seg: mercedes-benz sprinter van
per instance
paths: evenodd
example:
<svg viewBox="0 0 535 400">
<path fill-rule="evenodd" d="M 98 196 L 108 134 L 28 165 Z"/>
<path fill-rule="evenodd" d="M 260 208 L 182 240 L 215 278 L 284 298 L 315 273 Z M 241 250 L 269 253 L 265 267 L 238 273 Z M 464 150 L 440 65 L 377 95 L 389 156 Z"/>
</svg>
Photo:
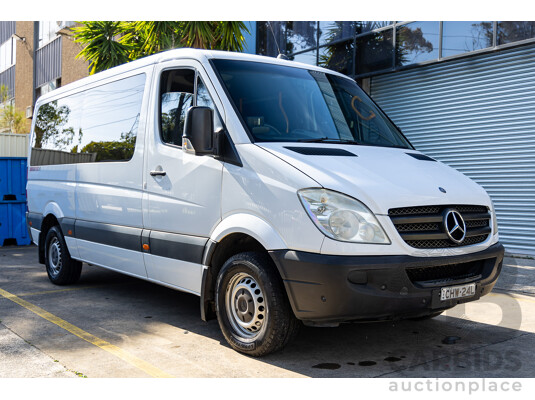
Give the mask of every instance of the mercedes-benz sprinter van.
<svg viewBox="0 0 535 400">
<path fill-rule="evenodd" d="M 205 321 L 216 316 L 227 342 L 237 350 L 257 357 L 280 349 L 290 341 L 302 323 L 311 326 L 334 326 L 342 322 L 432 317 L 460 303 L 475 300 L 491 291 L 500 272 L 504 250 L 499 242 L 494 207 L 486 192 L 463 174 L 415 150 L 397 127 L 351 78 L 329 70 L 285 60 L 234 53 L 180 49 L 161 53 L 99 73 L 48 93 L 37 100 L 33 119 L 28 178 L 28 226 L 51 281 L 57 285 L 72 284 L 80 277 L 82 261 L 200 296 L 200 315 Z"/>
</svg>

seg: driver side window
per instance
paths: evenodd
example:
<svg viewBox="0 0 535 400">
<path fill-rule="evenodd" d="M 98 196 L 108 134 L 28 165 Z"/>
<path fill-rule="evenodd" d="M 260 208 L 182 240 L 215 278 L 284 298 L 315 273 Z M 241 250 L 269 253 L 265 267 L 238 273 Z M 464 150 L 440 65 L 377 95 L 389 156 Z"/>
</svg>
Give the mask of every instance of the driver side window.
<svg viewBox="0 0 535 400">
<path fill-rule="evenodd" d="M 197 77 L 197 85 L 195 85 L 195 79 L 196 75 L 194 69 L 179 69 L 163 71 L 160 86 L 160 130 L 161 138 L 164 143 L 178 146 L 182 146 L 182 139 L 187 111 L 193 106 L 205 106 L 214 109 L 214 126 L 216 130 L 222 126 L 220 119 L 207 88 L 199 77 Z"/>
<path fill-rule="evenodd" d="M 181 146 L 182 137 L 187 110 L 194 105 L 194 93 L 195 71 L 187 69 L 163 71 L 160 86 L 160 128 L 161 138 L 164 143 Z"/>
</svg>

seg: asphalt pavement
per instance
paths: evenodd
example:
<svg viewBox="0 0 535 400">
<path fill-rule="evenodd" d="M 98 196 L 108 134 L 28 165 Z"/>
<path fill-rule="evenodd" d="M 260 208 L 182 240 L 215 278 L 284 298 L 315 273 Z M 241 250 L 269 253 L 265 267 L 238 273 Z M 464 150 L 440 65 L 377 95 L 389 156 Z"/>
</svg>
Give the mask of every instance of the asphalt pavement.
<svg viewBox="0 0 535 400">
<path fill-rule="evenodd" d="M 433 320 L 348 324 L 335 328 L 315 328 L 303 327 L 295 341 L 282 351 L 257 359 L 237 353 L 226 344 L 216 321 L 203 322 L 200 318 L 198 297 L 176 291 L 100 268 L 84 264 L 81 280 L 73 286 L 57 287 L 48 280 L 44 266 L 38 263 L 36 246 L 18 247 L 0 247 L 0 377 L 325 377 L 535 377 L 535 363 L 532 350 L 535 346 L 535 259 L 506 257 L 503 271 L 493 292 L 478 301 L 458 306 Z"/>
</svg>

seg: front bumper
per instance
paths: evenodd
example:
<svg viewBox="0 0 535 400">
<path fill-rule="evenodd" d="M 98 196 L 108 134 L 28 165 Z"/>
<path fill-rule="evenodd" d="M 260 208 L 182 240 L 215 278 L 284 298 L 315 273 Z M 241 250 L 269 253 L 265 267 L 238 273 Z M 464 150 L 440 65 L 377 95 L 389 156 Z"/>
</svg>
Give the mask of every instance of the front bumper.
<svg viewBox="0 0 535 400">
<path fill-rule="evenodd" d="M 427 315 L 450 308 L 460 303 L 476 300 L 491 291 L 501 270 L 504 252 L 503 246 L 497 243 L 484 250 L 476 253 L 463 255 L 425 258 L 409 256 L 334 256 L 288 250 L 277 250 L 270 253 L 283 279 L 292 308 L 297 318 L 309 323 L 335 323 L 356 320 L 366 321 L 410 318 Z M 453 285 L 476 283 L 476 293 L 474 297 L 440 301 L 440 288 Z M 447 276 L 449 270 L 471 272 Z M 430 277 L 434 279 L 417 280 L 416 276 Z M 433 278 L 437 273 L 441 275 L 439 279 Z"/>
</svg>

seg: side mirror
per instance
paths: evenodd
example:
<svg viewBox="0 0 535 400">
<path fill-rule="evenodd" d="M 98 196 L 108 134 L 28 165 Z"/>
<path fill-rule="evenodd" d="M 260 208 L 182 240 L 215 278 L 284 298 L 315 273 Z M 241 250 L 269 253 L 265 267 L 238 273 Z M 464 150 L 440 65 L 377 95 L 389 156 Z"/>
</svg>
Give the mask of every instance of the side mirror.
<svg viewBox="0 0 535 400">
<path fill-rule="evenodd" d="M 213 141 L 214 134 L 213 111 L 211 108 L 198 106 L 189 108 L 186 117 L 183 138 L 183 149 L 187 152 L 193 153 L 201 155 L 206 154 L 213 154 L 214 150 Z"/>
</svg>

